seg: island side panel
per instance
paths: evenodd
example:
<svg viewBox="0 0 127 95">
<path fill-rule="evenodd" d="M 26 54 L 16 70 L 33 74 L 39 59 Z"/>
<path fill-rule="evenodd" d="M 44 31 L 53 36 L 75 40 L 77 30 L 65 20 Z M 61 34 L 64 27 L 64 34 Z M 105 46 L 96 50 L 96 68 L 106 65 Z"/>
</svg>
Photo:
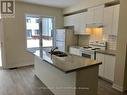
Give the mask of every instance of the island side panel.
<svg viewBox="0 0 127 95">
<path fill-rule="evenodd" d="M 98 85 L 98 71 L 99 65 L 94 65 L 96 66 L 92 66 L 81 70 L 77 71 L 76 78 L 76 89 L 77 87 L 76 91 L 76 95 L 97 95 Z"/>
<path fill-rule="evenodd" d="M 54 93 L 54 95 L 76 95 L 76 93 L 75 89 L 72 88 L 76 88 L 76 72 L 68 73 L 67 74 L 63 72 L 49 64 L 43 61 L 41 61 L 43 60 L 35 56 L 35 73 L 38 78 Z"/>
</svg>

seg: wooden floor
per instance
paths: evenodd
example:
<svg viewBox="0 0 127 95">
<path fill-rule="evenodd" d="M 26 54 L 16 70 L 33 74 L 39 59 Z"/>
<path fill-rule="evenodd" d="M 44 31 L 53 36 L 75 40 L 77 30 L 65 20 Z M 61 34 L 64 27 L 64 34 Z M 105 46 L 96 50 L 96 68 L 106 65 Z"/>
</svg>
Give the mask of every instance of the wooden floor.
<svg viewBox="0 0 127 95">
<path fill-rule="evenodd" d="M 0 70 L 0 95 L 53 95 L 50 90 L 48 90 L 44 84 L 34 75 L 34 71 L 33 67 L 24 67 L 24 68 L 9 70 Z M 127 95 L 127 93 L 121 93 L 111 88 L 111 84 L 108 83 L 104 81 L 99 79 L 99 84 L 98 95 Z"/>
</svg>

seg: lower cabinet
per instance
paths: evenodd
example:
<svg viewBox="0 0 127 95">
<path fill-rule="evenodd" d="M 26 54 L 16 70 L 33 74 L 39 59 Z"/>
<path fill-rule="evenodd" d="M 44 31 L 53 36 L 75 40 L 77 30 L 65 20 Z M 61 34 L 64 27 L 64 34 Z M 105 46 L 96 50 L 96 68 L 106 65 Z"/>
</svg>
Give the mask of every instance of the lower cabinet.
<svg viewBox="0 0 127 95">
<path fill-rule="evenodd" d="M 113 82 L 114 81 L 114 77 L 115 65 L 115 56 L 109 55 L 98 53 L 96 53 L 96 60 L 101 61 L 102 61 L 102 65 L 99 66 L 99 76 Z"/>
</svg>

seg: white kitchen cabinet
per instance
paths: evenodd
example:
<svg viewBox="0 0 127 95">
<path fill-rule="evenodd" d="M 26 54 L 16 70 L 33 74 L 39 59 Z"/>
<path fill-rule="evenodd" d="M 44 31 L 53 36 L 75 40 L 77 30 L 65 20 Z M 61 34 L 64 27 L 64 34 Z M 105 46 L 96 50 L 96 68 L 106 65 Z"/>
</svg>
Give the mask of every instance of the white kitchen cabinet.
<svg viewBox="0 0 127 95">
<path fill-rule="evenodd" d="M 104 78 L 113 82 L 114 81 L 114 77 L 115 65 L 115 56 L 104 54 L 100 53 L 96 53 L 96 60 L 101 61 L 102 61 L 102 65 L 99 66 L 99 76 Z"/>
<path fill-rule="evenodd" d="M 104 5 L 99 5 L 101 6 L 94 7 L 94 21 L 92 22 L 97 23 L 103 23 L 103 19 L 104 11 Z"/>
<path fill-rule="evenodd" d="M 96 7 L 90 8 L 89 8 L 86 16 L 87 22 L 87 24 L 98 23 L 103 23 L 103 18 L 104 12 L 103 14 L 104 10 L 104 5 L 101 5 Z"/>
<path fill-rule="evenodd" d="M 112 27 L 113 22 L 113 18 L 114 6 L 112 6 L 104 8 L 104 33 L 110 35 L 112 35 L 112 29 L 113 25 Z"/>
<path fill-rule="evenodd" d="M 81 13 L 73 15 L 75 16 L 74 22 L 75 20 L 74 27 L 75 34 L 80 34 L 81 32 L 81 24 L 82 26 L 81 21 L 82 16 L 83 18 L 83 13 Z M 84 28 L 85 28 L 85 27 L 84 26 Z"/>
<path fill-rule="evenodd" d="M 113 13 L 114 17 L 113 15 L 113 20 L 112 33 L 115 35 L 117 35 L 118 31 L 119 18 L 119 13 L 120 5 L 115 5 L 114 8 L 114 15 Z"/>
<path fill-rule="evenodd" d="M 69 49 L 69 53 L 75 55 L 82 56 L 81 49 L 74 47 L 70 47 Z"/>
<path fill-rule="evenodd" d="M 86 12 L 82 12 L 84 13 L 80 13 L 69 16 L 64 17 L 64 26 L 74 26 L 74 30 L 75 34 L 81 35 L 84 34 L 89 34 L 85 32 L 86 26 Z"/>
<path fill-rule="evenodd" d="M 75 19 L 73 15 L 68 16 L 64 17 L 64 26 L 74 26 L 74 19 Z"/>
<path fill-rule="evenodd" d="M 96 60 L 103 62 L 101 63 L 103 64 L 99 65 L 99 76 L 104 77 L 104 64 L 105 66 L 104 58 L 104 54 L 98 53 L 96 53 Z"/>
<path fill-rule="evenodd" d="M 107 55 L 103 55 L 105 56 L 104 60 L 105 64 L 104 69 L 104 77 L 109 80 L 114 81 L 114 77 L 115 65 L 115 56 Z"/>
<path fill-rule="evenodd" d="M 93 23 L 94 19 L 94 8 L 89 8 L 87 12 L 86 13 L 86 24 L 89 24 Z"/>
<path fill-rule="evenodd" d="M 86 30 L 86 25 L 88 24 L 99 23 L 103 23 L 103 13 L 104 5 L 100 5 L 102 6 L 92 7 L 94 8 L 89 8 L 87 12 L 83 12 L 81 13 L 75 14 L 68 16 L 64 17 L 64 26 L 74 26 L 74 28 L 75 34 L 80 35 L 85 35 L 83 34 L 88 35 L 90 34 L 84 30 Z"/>
<path fill-rule="evenodd" d="M 85 28 L 86 30 L 86 19 L 87 21 L 86 16 L 86 12 L 84 12 L 82 13 L 77 14 L 76 18 L 77 20 L 76 19 L 76 24 L 74 25 L 75 29 L 75 34 L 82 35 L 86 34 L 85 35 L 89 34 L 90 33 L 86 33 Z"/>
<path fill-rule="evenodd" d="M 117 35 L 118 30 L 119 16 L 119 9 L 120 5 L 114 5 L 116 6 L 112 6 L 104 8 L 104 33 L 110 35 Z"/>
</svg>

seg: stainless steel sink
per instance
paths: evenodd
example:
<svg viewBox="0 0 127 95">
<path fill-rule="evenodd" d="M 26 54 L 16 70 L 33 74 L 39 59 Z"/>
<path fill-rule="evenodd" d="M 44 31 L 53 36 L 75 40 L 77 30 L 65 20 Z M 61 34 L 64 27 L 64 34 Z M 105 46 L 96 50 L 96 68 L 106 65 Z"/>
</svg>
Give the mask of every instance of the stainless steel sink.
<svg viewBox="0 0 127 95">
<path fill-rule="evenodd" d="M 68 55 L 66 53 L 59 51 L 54 51 L 52 52 L 48 52 L 52 55 L 55 55 L 59 57 L 66 57 Z"/>
</svg>

